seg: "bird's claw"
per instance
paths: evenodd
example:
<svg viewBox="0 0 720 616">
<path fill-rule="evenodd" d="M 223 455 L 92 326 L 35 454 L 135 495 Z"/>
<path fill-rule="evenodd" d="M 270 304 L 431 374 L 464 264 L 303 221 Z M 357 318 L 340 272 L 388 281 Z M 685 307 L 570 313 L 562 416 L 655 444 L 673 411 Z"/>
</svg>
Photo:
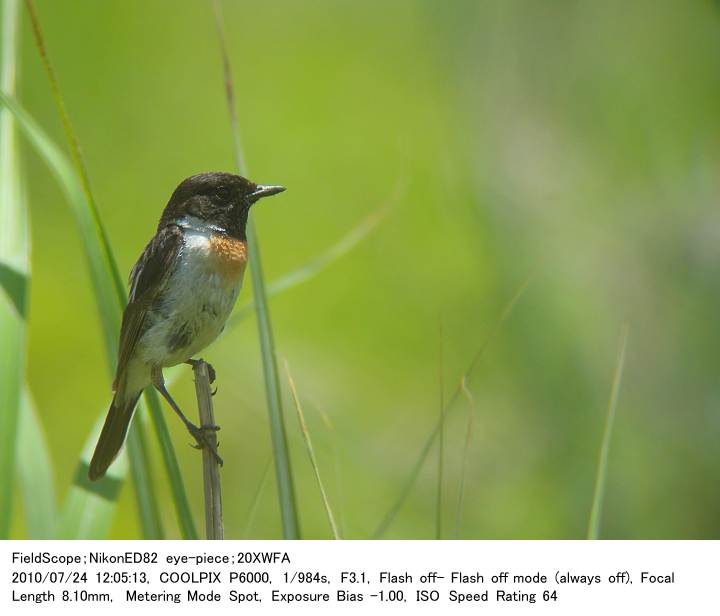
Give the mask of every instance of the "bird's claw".
<svg viewBox="0 0 720 616">
<path fill-rule="evenodd" d="M 208 432 L 216 432 L 220 430 L 220 426 L 214 425 L 204 425 L 199 427 L 192 424 L 187 427 L 196 442 L 192 447 L 199 450 L 206 450 L 211 453 L 216 462 L 219 466 L 223 466 L 223 460 L 217 452 L 217 444 L 213 444 L 208 437 Z"/>
</svg>

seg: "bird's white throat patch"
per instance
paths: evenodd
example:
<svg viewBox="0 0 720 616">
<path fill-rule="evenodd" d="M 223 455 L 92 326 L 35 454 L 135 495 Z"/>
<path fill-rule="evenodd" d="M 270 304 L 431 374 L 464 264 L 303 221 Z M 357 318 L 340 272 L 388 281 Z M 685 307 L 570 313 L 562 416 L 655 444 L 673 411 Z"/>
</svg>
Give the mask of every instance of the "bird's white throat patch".
<svg viewBox="0 0 720 616">
<path fill-rule="evenodd" d="M 192 231 L 200 233 L 205 233 L 209 234 L 214 233 L 224 233 L 226 230 L 194 216 L 185 216 L 176 220 L 175 223 L 186 231 Z"/>
</svg>

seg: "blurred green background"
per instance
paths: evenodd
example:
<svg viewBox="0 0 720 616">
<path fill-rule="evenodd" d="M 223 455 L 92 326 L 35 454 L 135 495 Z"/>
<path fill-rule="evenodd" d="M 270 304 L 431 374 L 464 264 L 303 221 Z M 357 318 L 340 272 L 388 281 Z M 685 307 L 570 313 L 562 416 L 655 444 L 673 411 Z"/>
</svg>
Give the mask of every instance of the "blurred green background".
<svg viewBox="0 0 720 616">
<path fill-rule="evenodd" d="M 439 414 L 441 381 L 447 401 L 485 338 L 493 336 L 469 381 L 475 408 L 462 514 L 457 527 L 458 491 L 470 404 L 460 397 L 445 425 L 444 536 L 468 538 L 577 538 L 585 536 L 601 439 L 622 325 L 630 323 L 627 360 L 609 461 L 602 536 L 612 538 L 710 538 L 720 531 L 718 304 L 720 300 L 720 178 L 720 13 L 715 2 L 526 1 L 227 1 L 223 4 L 244 144 L 252 180 L 287 185 L 288 192 L 255 210 L 266 276 L 270 281 L 320 253 L 384 204 L 394 202 L 383 222 L 354 250 L 309 282 L 271 300 L 277 350 L 289 363 L 301 395 L 325 483 L 345 537 L 369 537 L 400 490 Z M 118 2 L 36 0 L 45 36 L 121 271 L 128 272 L 150 236 L 177 182 L 198 171 L 234 169 L 218 47 L 209 3 L 129 0 Z M 83 442 L 111 396 L 100 326 L 75 225 L 45 165 L 26 147 L 32 221 L 32 283 L 27 376 L 49 438 L 61 500 L 68 488 Z M 226 536 L 240 538 L 271 450 L 255 322 L 250 317 L 203 353 L 220 374 L 215 413 L 221 426 Z M 303 537 L 329 538 L 328 525 L 285 382 L 287 422 Z M 433 450 L 387 538 L 431 538 L 435 532 L 437 453 Z M 60 144 L 65 142 L 25 14 L 19 99 Z M 200 460 L 183 428 L 165 409 L 199 524 L 203 513 Z M 278 538 L 281 533 L 272 473 L 248 532 L 254 538 Z M 112 538 L 139 537 L 133 490 L 126 484 L 113 526 Z M 174 537 L 176 522 L 156 444 L 151 432 L 163 520 Z M 173 389 L 181 407 L 195 408 L 190 368 Z M 498 324 L 503 309 L 529 276 L 530 283 L 506 323 Z M 248 275 L 240 301 L 252 297 Z M 18 514 L 13 536 L 24 535 Z"/>
</svg>

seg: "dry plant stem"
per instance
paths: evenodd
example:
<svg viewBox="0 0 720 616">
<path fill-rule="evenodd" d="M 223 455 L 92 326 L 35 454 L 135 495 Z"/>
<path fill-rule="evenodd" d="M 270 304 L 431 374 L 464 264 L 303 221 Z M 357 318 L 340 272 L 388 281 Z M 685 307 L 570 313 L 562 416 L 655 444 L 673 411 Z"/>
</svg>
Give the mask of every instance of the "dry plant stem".
<svg viewBox="0 0 720 616">
<path fill-rule="evenodd" d="M 206 538 L 210 540 L 220 540 L 224 538 L 221 489 L 219 467 L 218 461 L 211 451 L 204 447 L 202 452 L 206 531 Z M 215 425 L 208 364 L 201 359 L 192 364 L 201 426 L 211 426 Z M 214 430 L 208 430 L 207 437 L 210 445 L 217 450 L 217 438 Z"/>
</svg>

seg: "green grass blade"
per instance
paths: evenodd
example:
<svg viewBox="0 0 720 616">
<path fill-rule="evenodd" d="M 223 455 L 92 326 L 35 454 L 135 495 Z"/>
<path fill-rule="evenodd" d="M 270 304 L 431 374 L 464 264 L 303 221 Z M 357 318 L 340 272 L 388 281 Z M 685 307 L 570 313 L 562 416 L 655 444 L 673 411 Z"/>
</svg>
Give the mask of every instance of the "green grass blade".
<svg viewBox="0 0 720 616">
<path fill-rule="evenodd" d="M 594 540 L 599 539 L 602 513 L 605 490 L 610 443 L 614 424 L 624 368 L 629 330 L 629 325 L 625 324 L 622 331 L 609 402 L 607 412 L 603 438 L 599 454 L 594 493 L 588 527 L 587 539 Z"/>
<path fill-rule="evenodd" d="M 272 465 L 272 456 L 269 456 L 264 466 L 263 472 L 257 486 L 250 506 L 248 512 L 242 535 L 242 539 L 250 539 L 249 535 L 253 525 L 258 510 L 261 497 L 270 474 L 270 469 Z"/>
<path fill-rule="evenodd" d="M 270 421 L 272 443 L 275 465 L 280 509 L 284 539 L 296 539 L 300 537 L 297 515 L 297 510 L 282 405 L 274 342 L 256 229 L 252 213 L 247 227 L 248 249 L 262 359 L 266 397 Z M 214 6 L 218 34 L 223 60 L 227 100 L 237 166 L 240 174 L 246 176 L 247 172 L 236 115 L 232 77 L 222 24 L 222 16 L 219 5 L 216 0 Z"/>
<path fill-rule="evenodd" d="M 102 539 L 106 538 L 111 526 L 113 514 L 128 470 L 126 449 L 122 450 L 118 457 L 101 480 L 92 483 L 86 476 L 92 454 L 104 420 L 105 408 L 99 416 L 90 435 L 85 442 L 76 474 L 66 496 L 61 513 L 58 531 L 59 537 L 65 539 Z"/>
<path fill-rule="evenodd" d="M 260 341 L 266 397 L 270 419 L 272 444 L 273 448 L 283 531 L 285 539 L 300 539 L 291 466 L 282 406 L 273 336 L 264 285 L 258 242 L 253 223 L 250 219 L 248 236 L 249 254 L 255 299 L 258 329 Z"/>
<path fill-rule="evenodd" d="M 51 140 L 39 125 L 22 107 L 17 100 L 4 92 L 0 92 L 0 103 L 14 115 L 19 127 L 34 149 L 45 162 L 63 191 L 80 230 L 80 235 L 100 313 L 106 349 L 116 349 L 120 324 L 120 312 L 115 294 L 108 282 L 106 259 L 99 243 L 96 239 L 95 225 L 87 214 L 87 205 L 79 182 L 67 158 Z"/>
<path fill-rule="evenodd" d="M 443 355 L 442 342 L 442 321 L 439 330 L 439 360 L 438 364 L 439 378 L 439 420 L 438 443 L 438 460 L 437 475 L 436 498 L 436 513 L 435 536 L 436 540 L 442 539 L 443 486 L 444 478 L 444 426 L 445 422 L 444 403 Z"/>
<path fill-rule="evenodd" d="M 307 425 L 297 391 L 295 383 L 290 371 L 287 360 L 284 364 L 288 382 L 295 406 L 301 431 L 306 448 L 320 492 L 328 520 L 334 539 L 339 540 L 341 538 L 329 500 L 323 483 L 321 477 L 318 464 Z"/>
<path fill-rule="evenodd" d="M 130 469 L 136 494 L 138 512 L 142 529 L 145 538 L 164 539 L 164 532 L 161 521 L 151 473 L 145 471 L 151 467 L 146 439 L 145 430 L 136 428 L 129 431 L 126 444 L 129 459 L 131 460 Z M 144 409 L 140 405 L 136 412 L 141 413 Z"/>
<path fill-rule="evenodd" d="M 147 388 L 144 393 L 144 402 L 149 411 L 150 416 L 159 441 L 161 453 L 167 472 L 181 536 L 185 539 L 198 539 L 198 536 L 178 462 L 167 425 L 165 421 L 159 395 L 154 389 Z"/>
<path fill-rule="evenodd" d="M 459 539 L 464 501 L 466 478 L 470 447 L 472 439 L 474 417 L 475 413 L 475 405 L 473 397 L 467 386 L 466 378 L 462 376 L 460 387 L 463 394 L 468 402 L 468 415 L 465 440 L 462 457 L 460 479 L 458 493 L 458 499 L 456 512 L 455 529 L 455 538 Z"/>
<path fill-rule="evenodd" d="M 441 428 L 441 423 L 448 413 L 454 406 L 461 392 L 461 388 L 459 384 L 443 409 L 441 417 L 435 425 L 422 447 L 418 456 L 398 496 L 380 522 L 371 536 L 374 539 L 381 538 L 392 523 L 411 491 L 417 479 L 434 442 L 438 435 Z M 490 343 L 510 316 L 514 308 L 526 290 L 530 282 L 528 277 L 522 284 L 505 307 L 498 321 L 488 334 L 473 358 L 462 378 L 468 380 Z"/>
<path fill-rule="evenodd" d="M 26 386 L 23 391 L 18 429 L 18 446 L 16 454 L 18 479 L 23 499 L 26 531 L 28 539 L 55 539 L 57 518 L 55 489 L 53 477 L 53 467 L 46 439 L 31 397 Z"/>
<path fill-rule="evenodd" d="M 0 539 L 8 538 L 12 519 L 17 437 L 25 357 L 27 293 L 29 274 L 27 209 L 22 188 L 18 145 L 16 140 L 15 123 L 11 114 L 5 110 L 0 110 Z M 0 90 L 14 93 L 19 33 L 18 4 L 16 0 L 2 0 Z"/>
<path fill-rule="evenodd" d="M 338 443 L 337 433 L 329 415 L 321 408 L 313 403 L 314 410 L 318 413 L 324 424 L 331 438 L 331 442 L 334 464 L 334 474 L 336 511 L 339 510 L 338 521 L 338 528 L 340 536 L 344 536 L 345 521 L 344 520 L 344 508 L 343 504 L 344 500 L 340 450 Z"/>
</svg>

